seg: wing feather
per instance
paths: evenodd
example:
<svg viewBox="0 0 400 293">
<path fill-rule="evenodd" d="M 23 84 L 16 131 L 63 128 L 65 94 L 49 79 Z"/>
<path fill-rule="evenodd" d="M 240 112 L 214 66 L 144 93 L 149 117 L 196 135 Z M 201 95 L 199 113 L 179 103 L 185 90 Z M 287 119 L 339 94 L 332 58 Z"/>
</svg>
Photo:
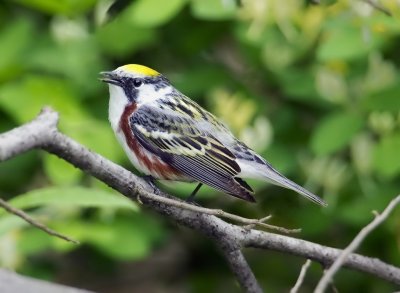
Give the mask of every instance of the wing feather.
<svg viewBox="0 0 400 293">
<path fill-rule="evenodd" d="M 133 133 L 143 147 L 149 151 L 157 155 L 169 164 L 187 176 L 198 181 L 229 194 L 250 201 L 256 201 L 251 194 L 252 190 L 242 179 L 238 181 L 235 177 L 241 170 L 236 160 L 236 156 L 216 138 L 210 134 L 196 128 L 196 124 L 192 117 L 185 117 L 181 114 L 167 115 L 161 112 L 156 108 L 148 106 L 141 106 L 129 119 Z"/>
</svg>

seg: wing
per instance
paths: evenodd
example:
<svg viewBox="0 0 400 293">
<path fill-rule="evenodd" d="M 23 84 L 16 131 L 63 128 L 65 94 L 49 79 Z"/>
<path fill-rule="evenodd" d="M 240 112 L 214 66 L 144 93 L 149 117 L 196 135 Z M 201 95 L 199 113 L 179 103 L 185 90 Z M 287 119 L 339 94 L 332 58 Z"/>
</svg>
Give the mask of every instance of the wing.
<svg viewBox="0 0 400 293">
<path fill-rule="evenodd" d="M 224 146 L 218 139 L 196 127 L 197 122 L 189 115 L 179 114 L 170 114 L 166 111 L 161 111 L 154 107 L 143 105 L 131 116 L 129 120 L 131 129 L 141 145 L 150 152 L 156 154 L 166 162 L 187 176 L 193 179 L 229 194 L 248 201 L 256 201 L 251 194 L 252 191 L 245 181 L 235 177 L 241 170 L 233 153 Z"/>
</svg>

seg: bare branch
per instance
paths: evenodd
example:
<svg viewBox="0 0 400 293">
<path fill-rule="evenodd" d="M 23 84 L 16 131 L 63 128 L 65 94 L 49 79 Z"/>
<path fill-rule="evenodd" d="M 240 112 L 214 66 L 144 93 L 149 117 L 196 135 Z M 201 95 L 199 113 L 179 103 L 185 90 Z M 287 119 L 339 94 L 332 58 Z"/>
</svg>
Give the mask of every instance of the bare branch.
<svg viewBox="0 0 400 293">
<path fill-rule="evenodd" d="M 303 265 L 300 272 L 299 276 L 294 286 L 290 291 L 290 293 L 297 293 L 301 286 L 303 282 L 306 275 L 308 269 L 311 264 L 311 260 L 309 258 Z"/>
<path fill-rule="evenodd" d="M 46 281 L 33 279 L 34 278 L 19 275 L 15 273 L 4 269 L 0 269 L 0 292 L 5 293 L 27 292 L 32 293 L 94 293 L 94 292 L 52 283 Z"/>
<path fill-rule="evenodd" d="M 241 287 L 244 287 L 248 293 L 261 293 L 263 292 L 256 279 L 241 251 L 238 249 L 231 251 L 226 250 L 222 248 L 222 251 L 232 271 L 241 284 L 245 284 Z"/>
<path fill-rule="evenodd" d="M 286 236 L 269 233 L 256 230 L 252 230 L 251 233 L 247 234 L 243 241 L 243 245 L 246 247 L 252 247 L 273 250 L 298 256 L 313 260 L 327 266 L 334 262 L 339 256 L 342 250 L 321 245 L 307 241 Z M 398 285 L 400 285 L 400 269 L 394 266 L 385 263 L 378 259 L 366 257 L 358 254 L 352 253 L 345 261 L 343 265 L 346 267 L 370 274 Z"/>
<path fill-rule="evenodd" d="M 362 1 L 368 4 L 372 7 L 378 11 L 379 11 L 387 15 L 388 16 L 392 16 L 392 15 L 391 11 L 379 3 L 374 0 L 364 0 Z"/>
<path fill-rule="evenodd" d="M 324 292 L 327 286 L 332 279 L 335 274 L 343 264 L 351 253 L 355 251 L 359 247 L 362 242 L 367 236 L 371 232 L 384 221 L 385 221 L 395 207 L 400 201 L 400 194 L 397 197 L 393 199 L 385 209 L 382 214 L 376 216 L 372 222 L 363 228 L 348 246 L 342 251 L 340 255 L 335 261 L 330 268 L 326 271 L 316 287 L 315 292 L 320 293 Z"/>
<path fill-rule="evenodd" d="M 129 198 L 136 201 L 139 197 L 143 205 L 163 215 L 176 222 L 203 234 L 215 242 L 222 250 L 232 270 L 240 284 L 245 291 L 256 292 L 260 286 L 252 275 L 251 269 L 238 252 L 245 247 L 253 247 L 278 251 L 311 259 L 326 265 L 331 264 L 339 255 L 341 250 L 332 248 L 295 238 L 247 228 L 228 223 L 217 217 L 204 213 L 207 209 L 182 204 L 180 200 L 162 192 L 155 194 L 153 189 L 147 182 L 120 166 L 91 151 L 58 131 L 56 127 L 57 115 L 54 111 L 46 110 L 35 120 L 25 125 L 0 135 L 0 161 L 11 158 L 25 151 L 39 148 L 54 154 L 102 181 Z M 376 259 L 370 258 L 356 254 L 350 254 L 343 265 L 350 268 L 371 274 L 396 284 L 400 286 L 400 269 Z M 255 223 L 260 226 L 261 220 L 246 219 L 246 226 Z M 214 210 L 217 216 L 222 216 Z"/>
<path fill-rule="evenodd" d="M 43 224 L 37 221 L 27 214 L 21 210 L 13 207 L 1 198 L 0 199 L 0 206 L 4 208 L 7 211 L 21 218 L 30 224 L 38 228 L 48 234 L 62 239 L 75 244 L 79 244 L 79 241 L 70 238 L 49 228 Z"/>
</svg>

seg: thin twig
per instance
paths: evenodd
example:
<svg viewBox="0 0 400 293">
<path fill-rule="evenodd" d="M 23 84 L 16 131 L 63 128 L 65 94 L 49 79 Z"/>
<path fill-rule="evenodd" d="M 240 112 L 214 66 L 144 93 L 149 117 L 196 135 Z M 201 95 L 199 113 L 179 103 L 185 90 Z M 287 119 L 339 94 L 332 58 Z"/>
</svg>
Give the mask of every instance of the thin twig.
<svg viewBox="0 0 400 293">
<path fill-rule="evenodd" d="M 375 9 L 387 15 L 388 16 L 392 16 L 392 15 L 391 11 L 379 3 L 373 0 L 364 0 L 362 1 L 368 4 Z"/>
<path fill-rule="evenodd" d="M 259 222 L 265 223 L 267 221 L 272 218 L 272 215 L 267 215 L 269 216 L 266 216 L 262 218 L 259 219 Z M 253 229 L 255 226 L 255 224 L 250 224 L 242 226 L 246 229 Z M 300 230 L 299 232 L 302 230 L 298 229 Z"/>
<path fill-rule="evenodd" d="M 290 291 L 290 293 L 297 293 L 301 286 L 304 280 L 308 269 L 311 264 L 311 260 L 309 259 L 307 259 L 307 260 L 303 265 L 300 272 L 299 276 L 294 286 Z"/>
<path fill-rule="evenodd" d="M 145 197 L 149 199 L 173 206 L 183 209 L 210 215 L 216 216 L 222 218 L 229 219 L 238 223 L 256 226 L 276 231 L 287 234 L 295 233 L 299 233 L 302 229 L 289 229 L 264 223 L 264 222 L 271 217 L 269 216 L 259 219 L 252 219 L 243 217 L 233 214 L 224 211 L 220 209 L 211 209 L 193 205 L 185 202 L 174 199 L 159 196 L 155 194 L 142 190 L 140 196 L 144 198 Z"/>
<path fill-rule="evenodd" d="M 331 281 L 336 273 L 345 261 L 349 254 L 355 251 L 370 232 L 371 232 L 379 225 L 384 221 L 385 221 L 395 207 L 400 201 L 400 194 L 397 197 L 393 199 L 381 214 L 377 215 L 372 222 L 363 228 L 353 240 L 342 252 L 329 269 L 325 272 L 323 276 L 320 280 L 315 290 L 316 293 L 320 293 L 324 292 L 327 286 Z"/>
<path fill-rule="evenodd" d="M 55 231 L 40 223 L 27 214 L 21 210 L 11 206 L 7 202 L 0 198 L 0 206 L 2 207 L 9 212 L 21 218 L 25 221 L 34 226 L 40 229 L 46 233 L 50 235 L 54 236 L 75 244 L 79 244 L 79 241 L 73 239 L 69 237 Z"/>
</svg>

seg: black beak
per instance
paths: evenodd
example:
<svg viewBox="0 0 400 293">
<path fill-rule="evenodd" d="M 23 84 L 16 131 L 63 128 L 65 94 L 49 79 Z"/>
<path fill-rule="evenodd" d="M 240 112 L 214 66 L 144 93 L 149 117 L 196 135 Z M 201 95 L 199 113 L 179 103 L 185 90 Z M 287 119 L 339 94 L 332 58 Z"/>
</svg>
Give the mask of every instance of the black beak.
<svg viewBox="0 0 400 293">
<path fill-rule="evenodd" d="M 113 72 L 112 71 L 110 72 L 104 71 L 106 72 L 100 72 L 100 80 L 106 83 L 113 84 L 118 86 L 121 85 L 120 78 Z"/>
</svg>

